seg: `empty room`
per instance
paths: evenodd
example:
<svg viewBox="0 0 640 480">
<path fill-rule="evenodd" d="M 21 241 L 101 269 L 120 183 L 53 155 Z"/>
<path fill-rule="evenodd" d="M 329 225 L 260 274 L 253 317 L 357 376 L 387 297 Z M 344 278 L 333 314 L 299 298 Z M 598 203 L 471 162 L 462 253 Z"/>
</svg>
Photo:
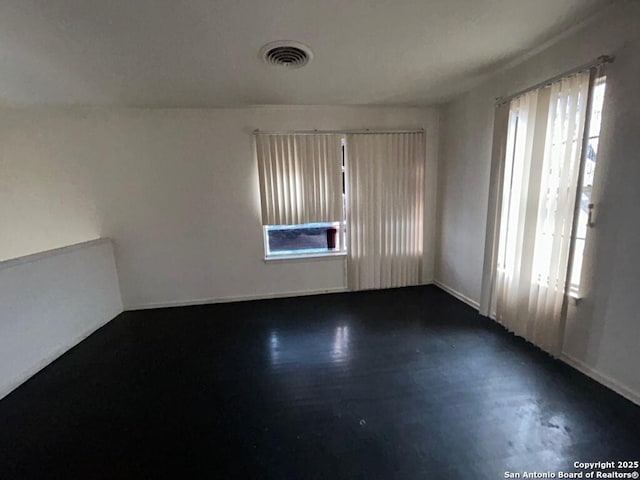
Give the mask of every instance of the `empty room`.
<svg viewBox="0 0 640 480">
<path fill-rule="evenodd" d="M 638 478 L 640 467 L 640 171 L 640 2 L 633 0 L 183 0 L 0 0 L 0 479 L 383 479 Z"/>
</svg>

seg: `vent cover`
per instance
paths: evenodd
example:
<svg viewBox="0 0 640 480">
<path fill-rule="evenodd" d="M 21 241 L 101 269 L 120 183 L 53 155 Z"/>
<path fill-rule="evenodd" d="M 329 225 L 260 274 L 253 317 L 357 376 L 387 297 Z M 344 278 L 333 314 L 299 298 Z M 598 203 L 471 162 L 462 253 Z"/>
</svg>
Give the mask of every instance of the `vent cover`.
<svg viewBox="0 0 640 480">
<path fill-rule="evenodd" d="M 277 42 L 272 42 L 262 47 L 260 51 L 260 56 L 267 64 L 292 69 L 303 67 L 312 59 L 313 55 L 309 47 L 298 42 L 290 41 L 279 41 Z"/>
</svg>

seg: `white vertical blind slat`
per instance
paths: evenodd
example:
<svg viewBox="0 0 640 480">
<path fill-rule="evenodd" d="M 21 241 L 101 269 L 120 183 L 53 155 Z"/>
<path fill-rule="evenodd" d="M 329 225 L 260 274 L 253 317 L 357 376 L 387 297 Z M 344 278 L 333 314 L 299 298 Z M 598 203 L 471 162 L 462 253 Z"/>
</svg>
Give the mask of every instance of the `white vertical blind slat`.
<svg viewBox="0 0 640 480">
<path fill-rule="evenodd" d="M 347 136 L 348 188 L 349 195 L 348 218 L 349 245 L 348 254 L 348 275 L 349 287 L 354 290 L 396 287 L 417 284 L 421 282 L 423 234 L 422 208 L 424 181 L 424 135 L 420 133 L 389 133 L 385 134 L 351 134 Z"/>
<path fill-rule="evenodd" d="M 561 313 L 567 282 L 568 258 L 571 242 L 573 215 L 580 159 L 580 146 L 584 131 L 589 80 L 589 73 L 584 73 L 563 79 L 551 85 L 550 92 L 534 91 L 511 101 L 503 185 L 495 292 L 496 312 L 497 319 L 515 333 L 524 337 L 552 354 L 556 354 L 560 335 Z"/>
<path fill-rule="evenodd" d="M 316 222 L 328 222 L 341 221 L 343 217 L 341 154 L 342 135 L 335 135 L 256 134 L 256 147 L 259 175 L 263 225 L 291 225 Z"/>
</svg>

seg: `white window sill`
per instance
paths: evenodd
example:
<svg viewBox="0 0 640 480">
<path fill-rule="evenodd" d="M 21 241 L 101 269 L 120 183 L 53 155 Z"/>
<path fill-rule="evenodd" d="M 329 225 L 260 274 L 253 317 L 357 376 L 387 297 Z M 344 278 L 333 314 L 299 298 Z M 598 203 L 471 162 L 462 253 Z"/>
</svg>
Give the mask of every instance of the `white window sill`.
<svg viewBox="0 0 640 480">
<path fill-rule="evenodd" d="M 574 291 L 570 291 L 567 295 L 570 304 L 575 306 L 579 304 L 582 298 L 578 292 Z"/>
<path fill-rule="evenodd" d="M 347 253 L 344 251 L 330 251 L 325 252 L 302 254 L 294 254 L 272 255 L 264 257 L 264 262 L 273 262 L 295 260 L 315 260 L 328 258 L 345 257 Z"/>
</svg>

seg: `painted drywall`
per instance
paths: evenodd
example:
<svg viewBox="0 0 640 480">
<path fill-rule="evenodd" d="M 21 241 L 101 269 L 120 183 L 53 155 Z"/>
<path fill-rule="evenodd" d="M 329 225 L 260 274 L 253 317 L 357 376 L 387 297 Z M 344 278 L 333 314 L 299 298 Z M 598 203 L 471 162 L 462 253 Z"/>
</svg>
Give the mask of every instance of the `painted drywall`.
<svg viewBox="0 0 640 480">
<path fill-rule="evenodd" d="M 623 1 L 617 3 L 555 44 L 494 77 L 443 107 L 437 225 L 436 280 L 476 302 L 480 303 L 489 184 L 494 99 L 523 89 L 604 54 L 615 55 L 617 60 L 608 67 L 608 82 L 594 199 L 598 207 L 598 226 L 591 237 L 587 254 L 598 260 L 586 276 L 585 298 L 570 309 L 563 353 L 576 365 L 632 397 L 640 392 L 640 375 L 636 367 L 640 364 L 640 298 L 634 291 L 640 280 L 640 228 L 634 220 L 637 216 L 636 208 L 640 201 L 638 152 L 640 148 L 637 132 L 640 121 L 640 100 L 635 91 L 640 77 L 640 3 Z"/>
<path fill-rule="evenodd" d="M 345 289 L 343 258 L 302 261 L 264 262 L 263 244 L 253 130 L 358 129 L 386 129 L 425 128 L 427 132 L 427 204 L 425 210 L 425 282 L 433 276 L 435 199 L 438 143 L 438 112 L 434 109 L 355 107 L 267 107 L 234 109 L 8 109 L 0 110 L 0 146 L 3 174 L 0 178 L 0 223 L 12 226 L 0 234 L 0 254 L 10 257 L 97 237 L 108 237 L 114 240 L 119 277 L 125 308 L 275 296 Z"/>
<path fill-rule="evenodd" d="M 46 117 L 36 123 L 21 115 L 19 123 L 13 124 L 16 116 L 0 109 L 0 226 L 0 261 L 100 238 L 100 224 L 93 198 L 92 183 L 85 180 L 89 177 L 85 160 L 86 155 L 81 146 L 73 141 L 73 136 L 52 135 L 53 120 Z"/>
<path fill-rule="evenodd" d="M 97 240 L 0 263 L 0 399 L 42 368 L 123 311 L 122 307 L 112 246 L 110 240 Z"/>
</svg>

